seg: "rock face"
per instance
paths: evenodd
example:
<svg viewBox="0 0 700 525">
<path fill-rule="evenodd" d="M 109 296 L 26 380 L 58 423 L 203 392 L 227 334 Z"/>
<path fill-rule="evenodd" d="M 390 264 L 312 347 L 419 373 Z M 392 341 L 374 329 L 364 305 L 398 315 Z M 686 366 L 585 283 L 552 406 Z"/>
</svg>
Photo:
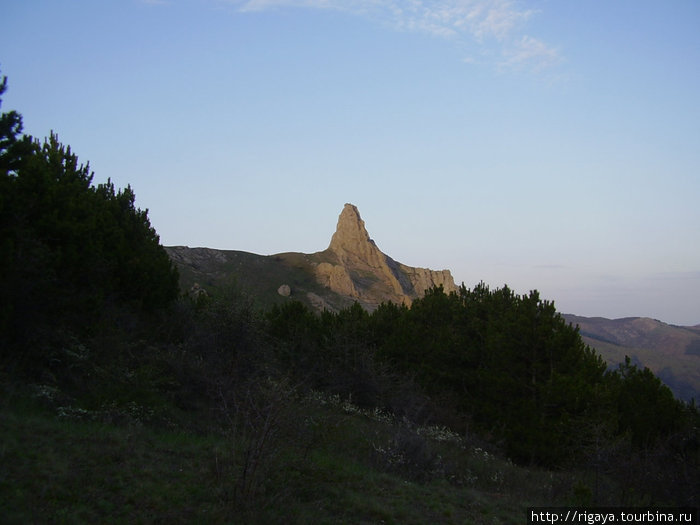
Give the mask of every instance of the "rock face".
<svg viewBox="0 0 700 525">
<path fill-rule="evenodd" d="M 376 244 L 370 237 L 360 216 L 358 209 L 352 204 L 345 204 L 339 218 L 336 230 L 326 251 L 322 253 L 328 261 L 320 263 L 316 268 L 316 277 L 319 283 L 337 293 L 354 298 L 369 308 L 375 307 L 383 301 L 410 304 L 412 300 L 423 295 L 425 291 L 434 286 L 442 286 L 447 293 L 457 289 L 452 276 L 449 270 L 434 271 L 427 269 L 410 267 L 395 261 L 380 251 Z"/>
</svg>

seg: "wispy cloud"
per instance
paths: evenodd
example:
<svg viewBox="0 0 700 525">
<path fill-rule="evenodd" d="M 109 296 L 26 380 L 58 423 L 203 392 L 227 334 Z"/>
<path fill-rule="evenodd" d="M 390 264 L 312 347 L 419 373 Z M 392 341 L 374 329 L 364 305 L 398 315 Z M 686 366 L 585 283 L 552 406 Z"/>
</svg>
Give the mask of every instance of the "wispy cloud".
<svg viewBox="0 0 700 525">
<path fill-rule="evenodd" d="M 451 39 L 470 52 L 463 62 L 470 63 L 492 61 L 500 70 L 531 71 L 539 72 L 560 62 L 561 57 L 558 51 L 541 40 L 523 33 L 527 20 L 536 15 L 536 11 L 522 6 L 522 2 L 514 0 L 296 0 L 228 0 L 240 5 L 240 11 L 259 11 L 288 8 L 325 9 L 342 11 L 379 21 L 397 30 L 419 32 L 437 37 Z"/>
<path fill-rule="evenodd" d="M 503 59 L 499 64 L 499 67 L 510 70 L 521 70 L 525 69 L 538 72 L 557 64 L 562 60 L 560 53 L 555 49 L 541 41 L 525 34 L 520 40 L 516 41 L 512 47 L 504 49 L 502 53 Z"/>
</svg>

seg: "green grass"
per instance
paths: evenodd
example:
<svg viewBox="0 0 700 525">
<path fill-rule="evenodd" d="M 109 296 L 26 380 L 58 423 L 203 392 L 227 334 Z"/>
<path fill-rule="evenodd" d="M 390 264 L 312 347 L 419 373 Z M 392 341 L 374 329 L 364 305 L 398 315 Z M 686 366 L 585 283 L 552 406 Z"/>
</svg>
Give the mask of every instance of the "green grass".
<svg viewBox="0 0 700 525">
<path fill-rule="evenodd" d="M 298 401 L 289 403 L 277 422 L 274 440 L 266 444 L 264 461 L 252 475 L 256 484 L 241 498 L 241 483 L 246 446 L 255 442 L 254 434 L 234 439 L 231 433 L 215 432 L 208 435 L 131 423 L 118 425 L 58 416 L 56 410 L 38 406 L 27 398 L 16 398 L 0 408 L 0 501 L 4 523 L 347 523 L 421 524 L 426 523 L 470 523 L 483 524 L 522 523 L 527 505 L 568 504 L 574 480 L 571 476 L 521 468 L 466 442 L 436 442 L 426 438 L 424 443 L 443 470 L 419 480 L 411 468 L 396 469 L 375 450 L 391 442 L 398 433 L 413 432 L 394 422 L 378 419 L 358 409 Z M 463 476 L 457 481 L 448 473 L 459 470 Z"/>
<path fill-rule="evenodd" d="M 54 521 L 58 523 L 121 523 L 163 520 L 172 523 L 189 523 L 209 517 L 214 521 L 226 520 L 226 507 L 223 503 L 225 486 L 213 473 L 214 452 L 221 446 L 220 440 L 195 436 L 154 432 L 142 427 L 117 427 L 94 422 L 68 421 L 40 413 L 24 415 L 5 410 L 0 423 L 3 444 L 0 450 L 0 462 L 4 465 L 0 488 L 5 523 L 24 523 Z"/>
</svg>

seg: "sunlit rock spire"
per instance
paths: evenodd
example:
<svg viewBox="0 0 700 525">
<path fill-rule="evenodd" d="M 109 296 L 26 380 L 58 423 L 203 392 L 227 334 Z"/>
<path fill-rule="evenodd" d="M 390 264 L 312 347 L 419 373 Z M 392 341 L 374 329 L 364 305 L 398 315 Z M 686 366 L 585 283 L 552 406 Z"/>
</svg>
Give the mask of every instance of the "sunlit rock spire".
<svg viewBox="0 0 700 525">
<path fill-rule="evenodd" d="M 378 248 L 367 232 L 365 225 L 356 206 L 346 203 L 339 217 L 336 230 L 332 237 L 329 247 L 342 261 L 357 263 L 374 268 L 383 268 L 386 264 L 386 257 Z"/>
<path fill-rule="evenodd" d="M 414 299 L 423 295 L 429 287 L 442 285 L 446 292 L 457 290 L 449 270 L 436 271 L 405 266 L 381 252 L 366 230 L 365 225 L 356 206 L 346 203 L 339 217 L 337 227 L 327 251 L 334 261 L 323 262 L 318 265 L 316 273 L 319 282 L 339 294 L 356 298 L 369 307 L 384 301 L 409 304 Z"/>
</svg>

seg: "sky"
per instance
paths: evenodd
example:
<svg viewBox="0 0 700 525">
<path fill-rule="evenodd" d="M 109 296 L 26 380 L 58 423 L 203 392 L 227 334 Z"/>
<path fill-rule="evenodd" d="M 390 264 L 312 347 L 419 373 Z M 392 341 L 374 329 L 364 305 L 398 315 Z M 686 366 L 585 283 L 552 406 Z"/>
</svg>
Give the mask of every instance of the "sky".
<svg viewBox="0 0 700 525">
<path fill-rule="evenodd" d="M 248 251 L 265 255 L 290 251 L 312 253 L 327 248 L 345 202 L 356 204 L 371 236 L 383 252 L 406 265 L 451 270 L 456 282 L 471 287 L 482 281 L 493 287 L 509 286 L 521 295 L 535 288 L 561 312 L 612 318 L 643 316 L 681 325 L 700 324 L 700 3 L 696 0 L 405 0 L 0 0 L 0 72 L 9 79 L 1 110 L 22 113 L 25 133 L 41 139 L 53 132 L 95 171 L 95 184 L 111 179 L 119 188 L 131 185 L 164 244 Z"/>
</svg>

